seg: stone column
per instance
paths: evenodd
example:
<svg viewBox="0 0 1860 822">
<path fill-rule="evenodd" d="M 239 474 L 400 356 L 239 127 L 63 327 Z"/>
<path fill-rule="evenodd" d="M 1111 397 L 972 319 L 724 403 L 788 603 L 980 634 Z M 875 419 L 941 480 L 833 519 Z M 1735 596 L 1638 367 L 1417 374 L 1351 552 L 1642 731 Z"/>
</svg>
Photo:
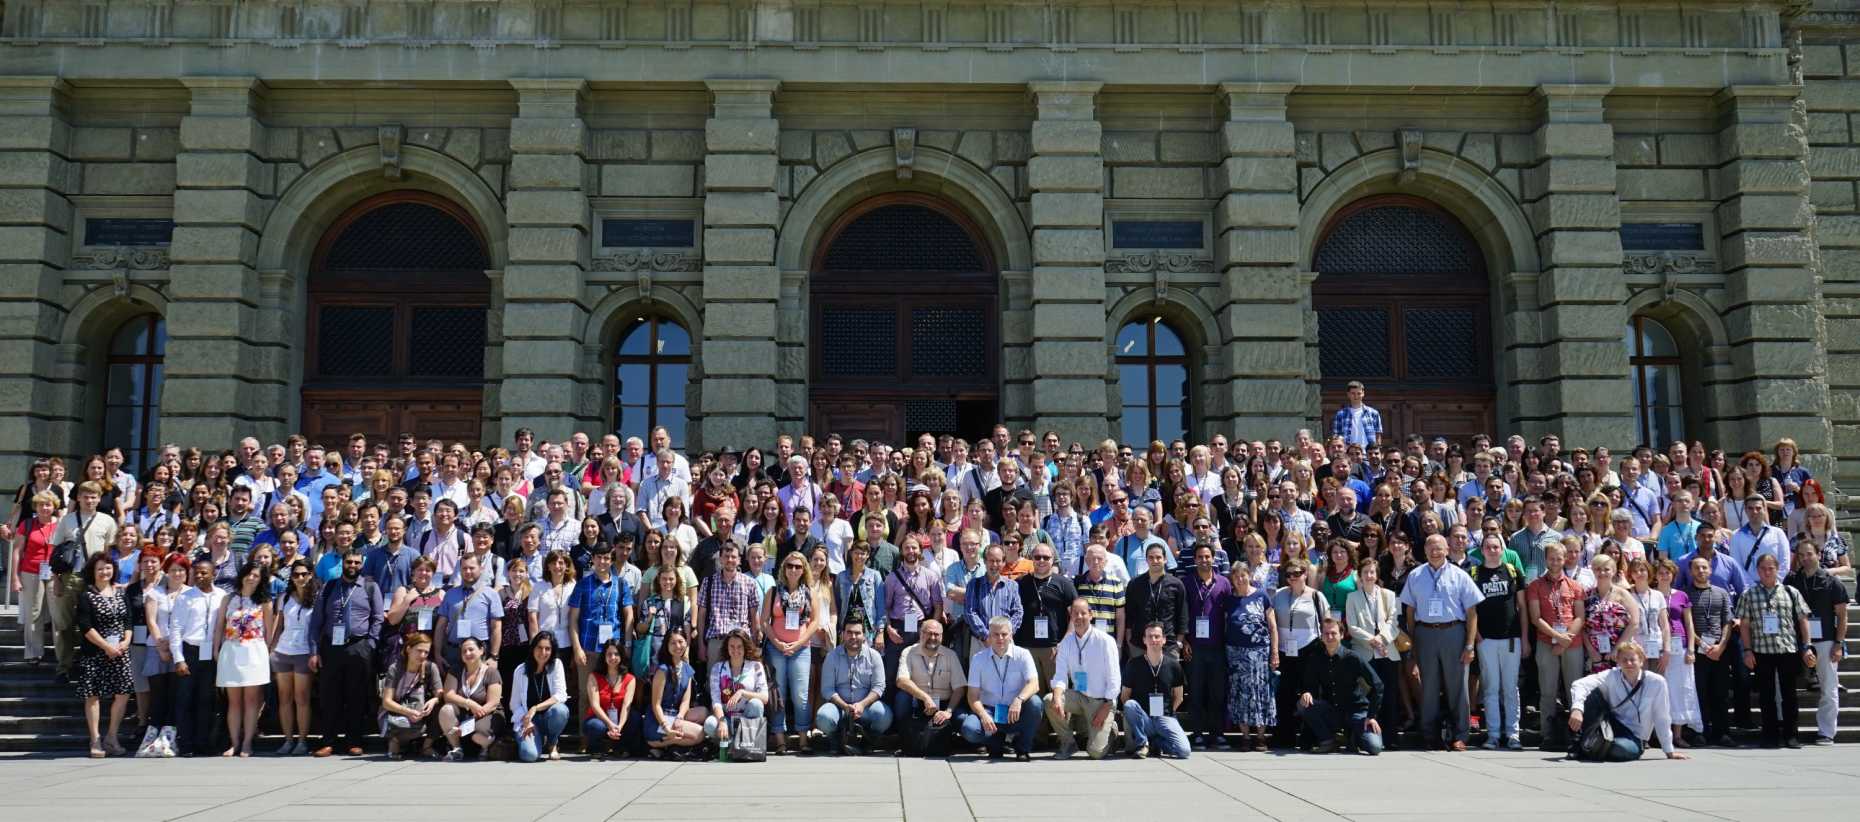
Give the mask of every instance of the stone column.
<svg viewBox="0 0 1860 822">
<path fill-rule="evenodd" d="M 182 77 L 191 95 L 190 112 L 181 121 L 173 210 L 176 225 L 172 241 L 165 374 L 161 411 L 161 439 L 187 446 L 222 448 L 248 435 L 266 442 L 280 442 L 297 403 L 290 386 L 289 356 L 282 331 L 266 322 L 264 286 L 255 265 L 259 236 L 273 194 L 271 170 L 263 158 L 267 144 L 266 128 L 261 120 L 267 89 L 254 77 Z"/>
<path fill-rule="evenodd" d="M 1724 318 L 1732 364 L 1731 401 L 1725 415 L 1740 420 L 1725 426 L 1733 435 L 1726 448 L 1766 450 L 1781 436 L 1796 439 L 1804 461 L 1818 477 L 1833 475 L 1827 350 L 1821 334 L 1820 289 L 1815 263 L 1804 131 L 1792 120 L 1793 106 L 1802 89 L 1795 86 L 1731 86 L 1716 95 L 1721 128 L 1717 139 L 1723 162 L 1714 190 L 1721 199 L 1716 214 L 1726 291 Z"/>
<path fill-rule="evenodd" d="M 1033 429 L 1057 431 L 1067 441 L 1096 442 L 1109 431 L 1106 384 L 1107 363 L 1103 210 L 1104 170 L 1101 124 L 1095 119 L 1094 101 L 1101 82 L 1041 81 L 1028 84 L 1038 112 L 1031 126 L 1028 177 L 1031 199 L 1033 269 L 1031 276 L 1033 388 L 1032 392 Z"/>
<path fill-rule="evenodd" d="M 1612 128 L 1604 119 L 1603 100 L 1611 87 L 1595 85 L 1540 86 L 1535 93 L 1541 120 L 1533 138 L 1537 164 L 1523 173 L 1524 199 L 1536 231 L 1542 270 L 1538 285 L 1542 345 L 1533 364 L 1526 360 L 1516 382 L 1520 390 L 1519 413 L 1526 438 L 1553 431 L 1566 443 L 1622 449 L 1638 443 L 1633 394 L 1623 336 L 1627 318 Z"/>
<path fill-rule="evenodd" d="M 1220 135 L 1224 158 L 1216 177 L 1221 199 L 1214 217 L 1216 262 L 1223 275 L 1222 303 L 1217 312 L 1225 384 L 1210 431 L 1250 439 L 1289 438 L 1317 412 L 1317 383 L 1308 381 L 1306 349 L 1306 315 L 1310 307 L 1310 277 L 1300 272 L 1298 179 L 1294 126 L 1286 118 L 1286 103 L 1294 84 L 1272 83 L 1225 83 L 1219 91 L 1229 115 Z"/>
<path fill-rule="evenodd" d="M 62 285 L 71 247 L 72 207 L 65 195 L 74 170 L 67 158 L 71 130 L 65 118 L 67 84 L 52 77 L 0 77 L 0 350 L 9 364 L 0 380 L 0 476 L 25 477 L 32 457 L 52 454 L 74 457 L 86 446 L 81 413 L 85 399 L 76 387 L 49 379 L 61 356 L 56 341 L 67 314 Z M 80 343 L 72 353 L 82 358 L 84 347 Z"/>
<path fill-rule="evenodd" d="M 801 416 L 805 389 L 778 397 L 776 388 L 777 310 L 783 284 L 775 262 L 775 239 L 781 211 L 776 190 L 779 126 L 771 111 L 778 82 L 770 79 L 718 79 L 705 82 L 713 96 L 712 116 L 706 121 L 703 299 L 700 411 L 694 447 L 770 447 L 775 440 L 778 414 L 789 419 Z"/>
<path fill-rule="evenodd" d="M 492 282 L 502 284 L 502 366 L 500 375 L 498 441 L 508 442 L 519 428 L 531 428 L 539 440 L 560 441 L 579 428 L 594 431 L 593 421 L 578 417 L 581 334 L 590 313 L 584 287 L 590 252 L 590 212 L 585 186 L 588 133 L 582 115 L 588 89 L 585 79 L 510 79 L 518 95 L 518 111 L 510 129 L 511 162 L 507 200 L 508 258 L 503 275 Z"/>
</svg>

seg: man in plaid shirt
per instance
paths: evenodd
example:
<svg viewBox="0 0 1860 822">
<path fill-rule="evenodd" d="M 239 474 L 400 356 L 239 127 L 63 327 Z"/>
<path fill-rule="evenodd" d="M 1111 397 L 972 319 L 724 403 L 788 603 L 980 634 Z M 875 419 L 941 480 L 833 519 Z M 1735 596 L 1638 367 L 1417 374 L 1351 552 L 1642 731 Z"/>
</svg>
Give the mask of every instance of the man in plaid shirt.
<svg viewBox="0 0 1860 822">
<path fill-rule="evenodd" d="M 1803 596 L 1795 589 L 1780 583 L 1778 558 L 1765 552 L 1757 561 L 1758 584 L 1747 590 L 1738 600 L 1737 615 L 1744 648 L 1744 664 L 1754 672 L 1752 688 L 1754 694 L 1766 695 L 1756 700 L 1760 703 L 1762 744 L 1767 748 L 1800 748 L 1797 738 L 1798 702 L 1795 698 L 1797 677 L 1804 666 L 1813 668 L 1816 662 L 1808 624 L 1809 610 Z M 1779 700 L 1766 697 L 1779 692 L 1785 696 Z"/>
<path fill-rule="evenodd" d="M 754 618 L 758 602 L 758 587 L 750 575 L 738 572 L 743 549 L 739 542 L 732 540 L 723 545 L 718 556 L 718 571 L 700 583 L 694 616 L 696 625 L 703 627 L 705 643 L 698 648 L 706 653 L 702 660 L 715 661 L 723 658 L 724 639 L 732 630 L 740 628 L 749 633 L 759 648 L 762 640 Z"/>
<path fill-rule="evenodd" d="M 1338 410 L 1332 421 L 1331 435 L 1343 437 L 1347 443 L 1362 446 L 1366 449 L 1378 446 L 1382 435 L 1382 424 L 1378 410 L 1364 404 L 1365 387 L 1360 381 L 1352 381 L 1347 384 L 1348 403 Z"/>
</svg>

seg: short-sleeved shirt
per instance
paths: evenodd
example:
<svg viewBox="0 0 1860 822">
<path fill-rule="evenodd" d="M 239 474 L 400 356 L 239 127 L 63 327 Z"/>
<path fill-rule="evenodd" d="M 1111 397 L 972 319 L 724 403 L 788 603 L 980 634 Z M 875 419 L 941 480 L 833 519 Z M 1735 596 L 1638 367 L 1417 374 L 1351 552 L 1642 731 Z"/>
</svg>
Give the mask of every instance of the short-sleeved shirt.
<svg viewBox="0 0 1860 822">
<path fill-rule="evenodd" d="M 967 680 L 960 658 L 955 651 L 946 646 L 939 646 L 936 654 L 932 655 L 920 643 L 905 649 L 900 671 L 907 674 L 911 682 L 934 699 L 940 705 L 945 705 L 952 694 L 963 688 Z"/>
<path fill-rule="evenodd" d="M 1759 584 L 1748 589 L 1738 601 L 1737 617 L 1751 628 L 1751 651 L 1760 654 L 1779 654 L 1798 653 L 1799 648 L 1796 618 L 1809 616 L 1807 604 L 1801 594 L 1792 587 L 1779 582 L 1776 586 L 1767 588 Z"/>
<path fill-rule="evenodd" d="M 1574 621 L 1585 598 L 1581 584 L 1567 575 L 1559 575 L 1555 577 L 1543 576 L 1533 581 L 1526 587 L 1526 596 L 1540 618 L 1552 626 L 1565 630 Z M 1537 639 L 1546 642 L 1552 641 L 1553 637 L 1538 628 Z M 1481 620 L 1483 628 L 1484 617 L 1482 613 Z"/>
<path fill-rule="evenodd" d="M 1834 640 L 1837 625 L 1836 614 L 1838 609 L 1844 609 L 1850 598 L 1841 582 L 1818 566 L 1812 574 L 1804 575 L 1798 572 L 1790 575 L 1784 582 L 1801 593 L 1808 607 L 1810 637 L 1816 640 Z"/>
<path fill-rule="evenodd" d="M 1484 598 L 1477 607 L 1479 635 L 1484 639 L 1509 639 L 1520 638 L 1518 605 L 1518 594 L 1523 590 L 1523 579 L 1517 570 L 1501 562 L 1496 568 L 1481 566 L 1474 571 L 1474 581 Z"/>
<path fill-rule="evenodd" d="M 501 599 L 495 590 L 490 588 L 453 588 L 447 592 L 440 606 L 440 611 L 447 621 L 445 642 L 452 644 L 458 643 L 467 635 L 488 643 L 490 636 L 490 619 L 503 619 L 504 611 Z"/>
<path fill-rule="evenodd" d="M 1185 678 L 1180 664 L 1166 657 L 1153 669 L 1146 656 L 1138 655 L 1125 661 L 1122 677 L 1123 688 L 1128 689 L 1139 705 L 1147 707 L 1147 697 L 1152 694 L 1162 694 L 1165 716 L 1175 716 L 1172 694 L 1173 689 L 1184 685 Z"/>
<path fill-rule="evenodd" d="M 579 609 L 578 622 L 571 628 L 577 632 L 583 650 L 593 652 L 601 647 L 601 626 L 607 626 L 609 638 L 622 637 L 622 609 L 634 606 L 634 591 L 619 574 L 610 574 L 610 578 L 604 583 L 594 574 L 576 581 L 566 607 L 571 610 Z"/>
<path fill-rule="evenodd" d="M 1027 683 L 1038 678 L 1037 666 L 1028 650 L 1016 645 L 1010 647 L 1005 655 L 997 655 L 992 648 L 984 648 L 973 656 L 968 672 L 968 687 L 976 693 L 984 706 L 1007 705 L 1017 698 Z"/>
<path fill-rule="evenodd" d="M 1103 574 L 1098 582 L 1091 582 L 1085 574 L 1074 578 L 1074 585 L 1078 595 L 1086 599 L 1091 609 L 1094 624 L 1102 630 L 1109 632 L 1115 629 L 1117 613 L 1125 607 L 1127 584 L 1116 580 L 1108 574 Z"/>
<path fill-rule="evenodd" d="M 1484 595 L 1466 572 L 1448 563 L 1444 563 L 1437 571 L 1429 564 L 1425 564 L 1407 573 L 1400 598 L 1401 603 L 1414 609 L 1417 622 L 1438 624 L 1462 621 L 1466 610 L 1478 605 L 1484 599 Z"/>
</svg>

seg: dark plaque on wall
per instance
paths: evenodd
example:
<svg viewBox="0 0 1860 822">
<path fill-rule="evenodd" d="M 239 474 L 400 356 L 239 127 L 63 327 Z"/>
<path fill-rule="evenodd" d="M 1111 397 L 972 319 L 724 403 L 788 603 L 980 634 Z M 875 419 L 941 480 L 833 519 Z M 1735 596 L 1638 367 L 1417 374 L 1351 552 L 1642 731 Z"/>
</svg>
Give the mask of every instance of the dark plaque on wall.
<svg viewBox="0 0 1860 822">
<path fill-rule="evenodd" d="M 695 246 L 695 220 L 689 219 L 606 219 L 602 221 L 601 246 L 611 248 L 687 248 Z"/>
<path fill-rule="evenodd" d="M 170 246 L 175 224 L 172 219 L 136 218 L 92 218 L 85 220 L 83 245 L 88 246 Z"/>
<path fill-rule="evenodd" d="M 1112 224 L 1112 248 L 1155 249 L 1179 249 L 1200 250 L 1204 244 L 1203 222 L 1197 220 L 1115 220 Z"/>
<path fill-rule="evenodd" d="M 1701 223 L 1623 223 L 1621 227 L 1621 240 L 1624 251 L 1700 250 L 1704 248 L 1704 242 Z"/>
</svg>

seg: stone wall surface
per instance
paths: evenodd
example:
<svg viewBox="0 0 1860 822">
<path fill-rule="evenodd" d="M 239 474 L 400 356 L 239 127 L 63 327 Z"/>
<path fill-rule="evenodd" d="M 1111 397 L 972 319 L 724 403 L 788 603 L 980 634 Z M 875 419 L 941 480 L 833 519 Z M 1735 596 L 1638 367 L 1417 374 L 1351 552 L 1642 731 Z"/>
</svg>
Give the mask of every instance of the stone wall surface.
<svg viewBox="0 0 1860 822">
<path fill-rule="evenodd" d="M 1327 216 L 1356 197 L 1401 192 L 1434 200 L 1465 222 L 1489 256 L 1499 429 L 1622 446 L 1637 438 L 1622 328 L 1636 313 L 1660 319 L 1688 350 L 1688 433 L 1738 449 L 1796 437 L 1818 471 L 1852 488 L 1860 473 L 1860 9 L 1830 0 L 1787 19 L 1783 5 L 1710 6 L 1464 4 L 1445 21 L 1423 5 L 695 2 L 34 2 L 7 4 L 0 33 L 0 347 L 13 365 L 0 374 L 0 475 L 19 475 L 29 454 L 83 454 L 99 446 L 101 360 L 113 329 L 140 311 L 164 315 L 170 337 L 160 439 L 216 448 L 247 434 L 274 439 L 298 425 L 309 254 L 331 217 L 368 194 L 410 186 L 461 200 L 494 236 L 484 436 L 503 441 L 519 426 L 551 438 L 607 426 L 613 392 L 607 351 L 630 319 L 653 311 L 691 329 L 695 360 L 684 395 L 690 445 L 761 443 L 807 424 L 808 267 L 824 226 L 870 194 L 908 190 L 943 197 L 975 217 L 999 258 L 1002 417 L 1085 441 L 1118 431 L 1123 386 L 1106 359 L 1117 326 L 1136 317 L 1163 316 L 1191 345 L 1192 432 L 1283 436 L 1322 417 L 1310 254 Z M 656 214 L 690 216 L 701 228 L 690 249 L 605 248 L 601 219 Z M 1112 247 L 1111 222 L 1124 218 L 1195 219 L 1207 226 L 1204 247 L 1172 255 Z M 111 215 L 173 218 L 172 245 L 120 250 L 84 246 L 83 220 Z M 1623 250 L 1623 223 L 1698 221 L 1707 240 L 1699 250 Z"/>
</svg>

